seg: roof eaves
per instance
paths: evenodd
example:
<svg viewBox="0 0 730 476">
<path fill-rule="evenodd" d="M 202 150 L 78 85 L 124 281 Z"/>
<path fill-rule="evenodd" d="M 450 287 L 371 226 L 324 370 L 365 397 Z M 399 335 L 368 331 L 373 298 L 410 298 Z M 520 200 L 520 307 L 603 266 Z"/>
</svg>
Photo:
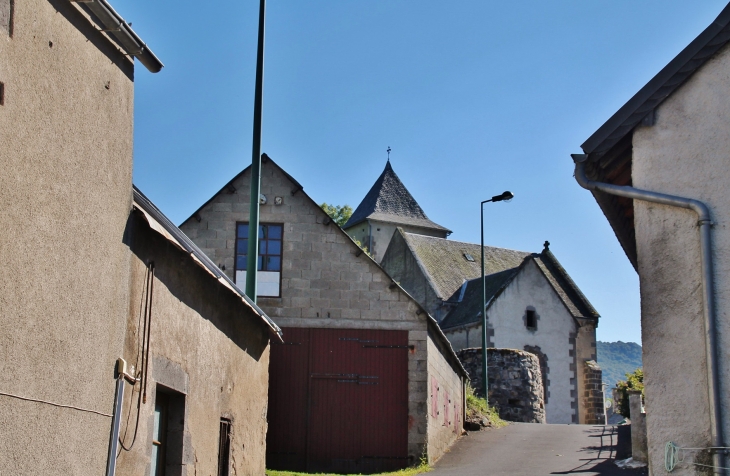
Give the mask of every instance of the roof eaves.
<svg viewBox="0 0 730 476">
<path fill-rule="evenodd" d="M 282 331 L 274 321 L 270 318 L 224 273 L 176 226 L 135 186 L 133 186 L 134 207 L 142 212 L 152 228 L 178 247 L 190 254 L 194 261 L 218 280 L 223 285 L 238 295 L 257 317 L 263 320 L 272 335 L 276 335 L 280 340 Z"/>
<path fill-rule="evenodd" d="M 140 61 L 150 72 L 155 73 L 159 72 L 164 66 L 163 64 L 152 51 L 131 28 L 131 23 L 127 23 L 114 9 L 106 0 L 70 0 L 78 5 L 89 14 L 92 20 L 108 35 L 129 55 L 134 57 Z"/>
<path fill-rule="evenodd" d="M 584 152 L 589 155 L 589 160 L 596 160 L 639 124 L 643 119 L 678 88 L 713 55 L 730 40 L 730 5 L 727 5 L 714 21 L 610 118 L 592 135 L 581 146 Z"/>
</svg>

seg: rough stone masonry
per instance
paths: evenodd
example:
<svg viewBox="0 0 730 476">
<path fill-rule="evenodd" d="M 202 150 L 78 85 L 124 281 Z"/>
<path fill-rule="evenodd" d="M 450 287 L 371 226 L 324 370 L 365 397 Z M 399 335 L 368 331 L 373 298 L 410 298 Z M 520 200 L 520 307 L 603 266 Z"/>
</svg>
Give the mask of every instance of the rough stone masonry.
<svg viewBox="0 0 730 476">
<path fill-rule="evenodd" d="M 538 358 L 531 353 L 514 349 L 502 349 L 488 348 L 488 359 L 489 403 L 497 409 L 502 419 L 515 422 L 540 423 L 546 423 L 546 417 L 542 379 L 542 375 Z M 481 395 L 483 386 L 482 373 L 482 348 L 469 348 L 456 352 L 468 373 L 476 393 Z"/>
</svg>

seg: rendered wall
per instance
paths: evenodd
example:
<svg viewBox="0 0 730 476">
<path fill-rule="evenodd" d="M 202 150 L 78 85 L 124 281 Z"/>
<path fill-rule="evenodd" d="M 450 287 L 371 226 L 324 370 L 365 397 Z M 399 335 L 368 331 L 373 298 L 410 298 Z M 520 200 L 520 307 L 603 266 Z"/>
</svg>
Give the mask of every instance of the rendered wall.
<svg viewBox="0 0 730 476">
<path fill-rule="evenodd" d="M 558 296 L 534 262 L 530 262 L 523 269 L 496 299 L 487 311 L 490 329 L 489 345 L 498 348 L 508 348 L 525 350 L 526 346 L 539 347 L 541 352 L 546 356 L 548 371 L 543 377 L 547 383 L 546 414 L 548 423 L 578 423 L 578 396 L 576 384 L 575 355 L 576 349 L 575 322 Z M 536 331 L 528 330 L 525 325 L 525 312 L 528 305 L 536 308 L 538 326 Z M 454 348 L 460 350 L 465 342 L 465 331 L 461 329 L 445 330 L 448 339 L 455 335 Z M 469 328 L 471 346 L 481 346 L 481 325 Z"/>
<path fill-rule="evenodd" d="M 106 465 L 115 388 L 114 363 L 122 353 L 128 303 L 129 253 L 122 240 L 131 202 L 133 100 L 132 65 L 70 2 L 58 0 L 14 1 L 13 37 L 0 27 L 0 80 L 4 85 L 4 104 L 0 106 L 0 260 L 4 269 L 0 276 L 0 392 L 92 410 L 108 416 L 0 396 L 0 474 L 44 474 L 103 475 Z"/>
<path fill-rule="evenodd" d="M 283 244 L 282 298 L 258 298 L 258 305 L 282 327 L 376 329 L 409 331 L 409 345 L 415 346 L 409 354 L 409 456 L 418 461 L 426 445 L 426 422 L 425 403 L 427 388 L 426 380 L 428 351 L 426 346 L 427 318 L 413 299 L 395 285 L 385 272 L 364 253 L 334 224 L 325 225 L 326 213 L 302 192 L 291 193 L 297 187 L 273 162 L 264 162 L 262 166 L 261 191 L 267 198 L 267 203 L 260 208 L 260 223 L 284 223 Z M 236 222 L 247 222 L 249 214 L 250 176 L 247 171 L 232 182 L 236 193 L 221 192 L 199 211 L 200 221 L 190 218 L 179 227 L 214 261 L 225 266 L 225 272 L 233 277 L 236 230 Z M 282 205 L 275 205 L 275 197 L 282 197 Z"/>
<path fill-rule="evenodd" d="M 141 314 L 147 268 L 146 263 L 153 261 L 155 266 L 151 326 L 149 382 L 147 386 L 147 403 L 140 406 L 138 434 L 134 440 L 137 405 L 141 384 L 126 387 L 121 434 L 127 448 L 134 442 L 130 452 L 122 451 L 118 463 L 118 475 L 150 475 L 150 459 L 152 448 L 153 416 L 158 384 L 185 395 L 184 432 L 180 472 L 171 474 L 218 474 L 219 423 L 222 416 L 231 420 L 231 474 L 246 475 L 263 475 L 265 470 L 266 413 L 268 394 L 269 336 L 261 321 L 242 303 L 241 299 L 193 262 L 187 254 L 150 229 L 143 217 L 134 213 L 130 219 L 132 231 L 129 238 L 130 246 L 134 254 L 131 283 L 132 292 L 129 309 L 124 355 L 129 364 L 140 368 L 140 345 L 142 334 Z M 168 452 L 168 464 L 175 449 L 171 443 Z"/>
<path fill-rule="evenodd" d="M 635 200 L 634 205 L 642 315 L 642 342 L 645 379 L 649 456 L 655 475 L 665 474 L 663 462 L 664 445 L 668 440 L 685 447 L 704 447 L 710 445 L 705 349 L 703 330 L 700 255 L 697 216 L 694 212 Z M 719 359 L 723 393 L 722 410 L 725 420 L 725 434 L 730 436 L 730 366 L 728 360 L 730 325 L 728 314 L 730 303 L 730 197 L 728 155 L 730 148 L 730 52 L 727 46 L 709 61 L 657 109 L 655 126 L 638 128 L 633 135 L 633 185 L 639 188 L 697 199 L 705 202 L 711 210 L 714 225 L 712 233 L 715 276 L 715 301 L 719 318 L 718 329 Z M 673 474 L 694 474 L 688 465 L 680 465 Z M 687 376 L 691 376 L 691 384 L 687 384 Z"/>
<path fill-rule="evenodd" d="M 439 459 L 457 439 L 461 435 L 464 420 L 463 405 L 463 382 L 443 356 L 439 345 L 429 334 L 427 343 L 428 349 L 428 400 L 422 404 L 427 405 L 428 423 L 428 462 L 432 463 Z"/>
</svg>

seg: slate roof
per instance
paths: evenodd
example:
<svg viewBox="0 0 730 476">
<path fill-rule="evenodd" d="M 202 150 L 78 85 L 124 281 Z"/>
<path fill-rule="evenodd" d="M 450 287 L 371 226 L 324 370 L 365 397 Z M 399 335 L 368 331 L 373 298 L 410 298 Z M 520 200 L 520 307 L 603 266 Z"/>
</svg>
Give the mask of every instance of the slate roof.
<svg viewBox="0 0 730 476">
<path fill-rule="evenodd" d="M 384 170 L 365 197 L 355 210 L 343 228 L 346 229 L 368 219 L 378 220 L 401 225 L 406 225 L 452 232 L 446 228 L 431 221 L 395 173 L 388 160 Z"/>
<path fill-rule="evenodd" d="M 481 321 L 480 310 L 482 300 L 481 287 L 481 276 L 465 282 L 466 288 L 464 296 L 460 296 L 461 290 L 457 291 L 449 301 L 457 302 L 459 297 L 463 298 L 460 303 L 452 310 L 447 315 L 439 325 L 444 329 L 452 328 Z M 486 302 L 489 303 L 497 296 L 516 275 L 521 268 L 517 267 L 487 276 L 485 278 Z"/>
<path fill-rule="evenodd" d="M 481 276 L 481 266 L 480 245 L 445 239 L 409 233 L 399 229 L 396 233 L 401 233 L 411 251 L 420 263 L 439 298 L 443 300 L 447 300 L 460 289 L 464 281 Z M 485 274 L 489 275 L 517 267 L 531 253 L 494 247 L 485 246 Z M 473 257 L 474 261 L 468 261 L 465 257 L 465 253 Z"/>
<path fill-rule="evenodd" d="M 559 297 L 572 317 L 580 319 L 585 318 L 596 319 L 600 316 L 557 260 L 550 250 L 546 248 L 540 253 L 528 254 L 518 267 L 513 268 L 485 276 L 485 283 L 487 310 L 500 294 L 531 260 L 535 263 Z M 480 310 L 482 301 L 481 286 L 481 276 L 468 281 L 463 297 L 459 291 L 453 295 L 450 301 L 457 301 L 461 298 L 459 303 L 443 320 L 440 324 L 442 328 L 446 329 L 479 322 L 481 318 Z"/>
</svg>

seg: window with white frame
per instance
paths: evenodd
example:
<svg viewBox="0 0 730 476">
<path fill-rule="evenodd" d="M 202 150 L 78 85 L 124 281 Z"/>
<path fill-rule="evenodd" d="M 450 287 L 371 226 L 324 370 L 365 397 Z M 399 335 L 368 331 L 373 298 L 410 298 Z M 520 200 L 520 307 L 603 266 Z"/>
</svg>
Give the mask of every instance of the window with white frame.
<svg viewBox="0 0 730 476">
<path fill-rule="evenodd" d="M 260 224 L 258 236 L 259 244 L 259 253 L 257 263 L 257 295 L 261 297 L 280 297 L 283 242 L 283 224 Z M 238 223 L 236 233 L 235 282 L 241 287 L 246 281 L 249 227 L 248 223 Z"/>
</svg>

